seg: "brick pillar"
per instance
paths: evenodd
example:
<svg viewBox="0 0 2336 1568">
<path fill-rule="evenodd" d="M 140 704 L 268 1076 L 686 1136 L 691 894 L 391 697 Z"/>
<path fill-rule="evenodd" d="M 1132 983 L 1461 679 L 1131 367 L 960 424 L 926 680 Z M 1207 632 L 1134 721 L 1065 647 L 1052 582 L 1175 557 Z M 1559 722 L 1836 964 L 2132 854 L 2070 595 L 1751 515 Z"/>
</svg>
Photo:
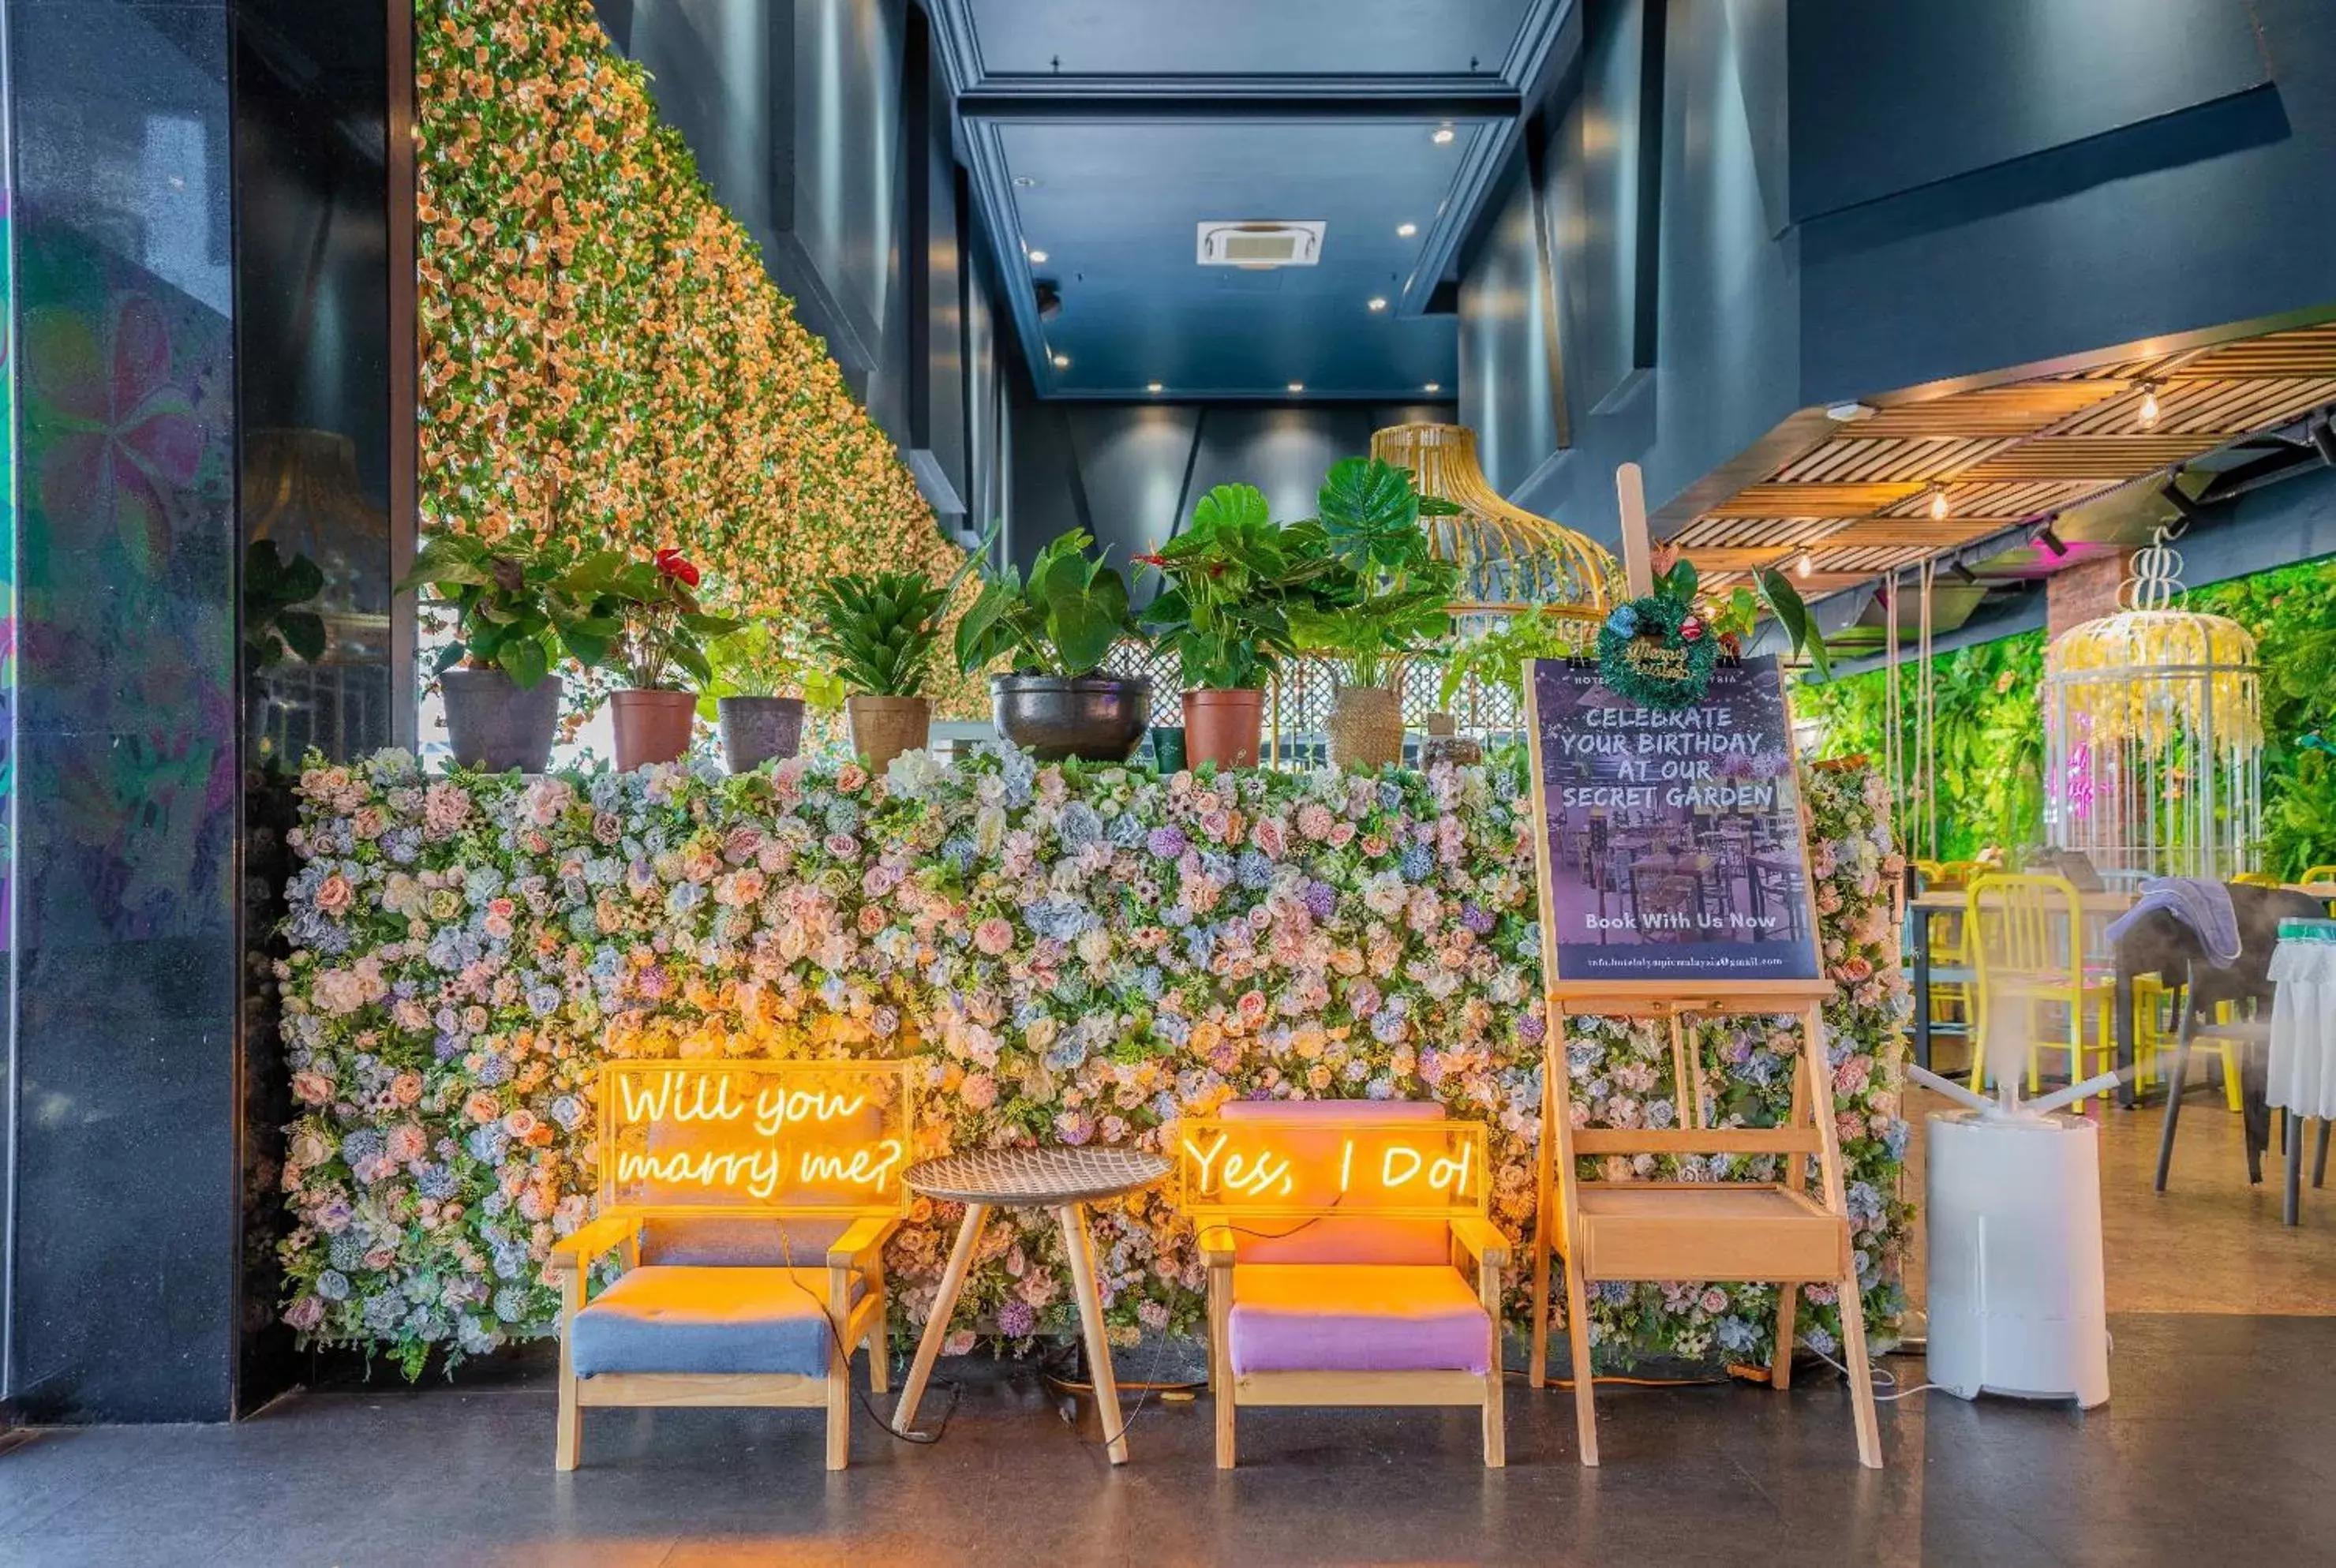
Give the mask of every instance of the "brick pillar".
<svg viewBox="0 0 2336 1568">
<path fill-rule="evenodd" d="M 2077 625 L 2117 612 L 2120 608 L 2120 589 L 2129 571 L 2134 550 L 2119 548 L 2075 559 L 2046 579 L 2048 641 Z"/>
</svg>

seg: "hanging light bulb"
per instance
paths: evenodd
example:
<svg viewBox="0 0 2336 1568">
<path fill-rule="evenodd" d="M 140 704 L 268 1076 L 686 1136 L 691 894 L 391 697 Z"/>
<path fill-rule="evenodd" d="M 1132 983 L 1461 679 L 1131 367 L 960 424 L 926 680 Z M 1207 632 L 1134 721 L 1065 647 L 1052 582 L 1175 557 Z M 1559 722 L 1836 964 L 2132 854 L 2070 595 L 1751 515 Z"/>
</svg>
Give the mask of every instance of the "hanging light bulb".
<svg viewBox="0 0 2336 1568">
<path fill-rule="evenodd" d="M 1796 567 L 1796 576 L 1805 579 L 1810 577 L 1814 570 L 1813 554 L 1805 550 L 1799 557 Z"/>
<path fill-rule="evenodd" d="M 1928 515 L 1934 521 L 1944 521 L 1950 514 L 1950 505 L 1944 485 L 1941 483 L 1934 483 L 1932 489 Z"/>
<path fill-rule="evenodd" d="M 2161 410 L 2155 384 L 2144 382 L 2144 395 L 2138 410 L 2137 423 L 2142 429 L 2154 429 L 2160 419 Z"/>
</svg>

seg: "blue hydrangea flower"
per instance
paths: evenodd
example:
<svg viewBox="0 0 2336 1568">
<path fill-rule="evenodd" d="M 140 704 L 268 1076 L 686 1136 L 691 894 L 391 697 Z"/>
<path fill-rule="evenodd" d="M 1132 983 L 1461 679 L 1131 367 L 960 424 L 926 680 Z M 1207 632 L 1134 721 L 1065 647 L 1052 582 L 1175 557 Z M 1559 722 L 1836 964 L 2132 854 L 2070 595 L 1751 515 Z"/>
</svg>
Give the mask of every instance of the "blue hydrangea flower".
<svg viewBox="0 0 2336 1568">
<path fill-rule="evenodd" d="M 416 1191 L 421 1196 L 443 1202 L 454 1197 L 459 1191 L 459 1182 L 453 1171 L 443 1164 L 432 1164 L 423 1167 L 416 1178 Z"/>
<path fill-rule="evenodd" d="M 1065 805 L 1058 820 L 1057 833 L 1066 850 L 1076 852 L 1102 842 L 1104 829 L 1102 820 L 1092 806 L 1084 801 L 1074 800 Z"/>
<path fill-rule="evenodd" d="M 1805 1331 L 1801 1337 L 1802 1342 L 1821 1355 L 1830 1355 L 1836 1349 L 1837 1343 L 1830 1333 L 1821 1327 L 1812 1326 Z"/>
<path fill-rule="evenodd" d="M 508 1144 L 509 1135 L 499 1122 L 472 1129 L 465 1137 L 464 1147 L 472 1158 L 484 1164 L 496 1165 L 502 1164 Z M 490 1200 L 502 1196 L 499 1192 L 490 1195 Z"/>
<path fill-rule="evenodd" d="M 847 798 L 838 798 L 828 805 L 823 814 L 823 819 L 830 833 L 847 833 L 856 832 L 862 815 L 857 803 Z"/>
<path fill-rule="evenodd" d="M 1489 935 L 1496 926 L 1496 916 L 1473 901 L 1464 903 L 1461 917 L 1464 927 L 1478 936 Z"/>
<path fill-rule="evenodd" d="M 505 876 L 500 869 L 492 866 L 480 866 L 469 869 L 465 873 L 463 890 L 466 901 L 473 905 L 483 905 L 500 894 L 505 886 Z"/>
<path fill-rule="evenodd" d="M 1149 832 L 1147 842 L 1151 852 L 1161 859 L 1173 860 L 1180 858 L 1188 847 L 1188 840 L 1180 829 L 1173 825 L 1164 825 Z"/>
<path fill-rule="evenodd" d="M 1634 1292 L 1634 1286 L 1630 1281 L 1609 1281 L 1600 1282 L 1596 1288 L 1599 1298 L 1609 1304 L 1619 1305 L 1627 1304 L 1631 1299 Z"/>
<path fill-rule="evenodd" d="M 1871 1183 L 1857 1180 L 1848 1185 L 1845 1194 L 1847 1212 L 1854 1222 L 1868 1223 L 1880 1217 L 1883 1210 L 1883 1201 L 1880 1193 Z"/>
<path fill-rule="evenodd" d="M 1083 1030 L 1075 1028 L 1064 1032 L 1044 1057 L 1045 1065 L 1051 1070 L 1058 1073 L 1075 1070 L 1085 1062 L 1088 1053 Z"/>
<path fill-rule="evenodd" d="M 332 1239 L 327 1253 L 333 1268 L 337 1271 L 354 1271 L 361 1268 L 367 1247 L 365 1238 L 354 1231 L 346 1231 Z"/>
<path fill-rule="evenodd" d="M 564 1130 L 572 1130 L 582 1121 L 585 1108 L 580 1099 L 572 1095 L 562 1095 L 553 1100 L 548 1109 L 550 1118 Z"/>
<path fill-rule="evenodd" d="M 527 1292 L 516 1287 L 505 1287 L 495 1291 L 492 1300 L 492 1309 L 497 1318 L 505 1322 L 517 1322 L 524 1316 L 527 1309 Z"/>
<path fill-rule="evenodd" d="M 1115 848 L 1133 849 L 1144 844 L 1147 832 L 1139 815 L 1132 812 L 1124 812 L 1109 820 L 1105 835 Z"/>
<path fill-rule="evenodd" d="M 421 830 L 409 824 L 391 829 L 383 834 L 381 842 L 384 856 L 394 863 L 403 865 L 411 863 L 418 853 L 422 840 Z"/>
<path fill-rule="evenodd" d="M 1400 786 L 1392 781 L 1383 781 L 1377 785 L 1377 804 L 1380 810 L 1389 812 L 1399 811 L 1403 803 L 1403 794 Z"/>
<path fill-rule="evenodd" d="M 1639 628 L 1639 617 L 1636 608 L 1630 603 L 1616 606 L 1604 622 L 1607 628 L 1624 638 L 1635 636 Z"/>
<path fill-rule="evenodd" d="M 1436 869 L 1436 857 L 1433 849 L 1426 844 L 1416 842 L 1406 849 L 1400 857 L 1399 869 L 1402 875 L 1407 881 L 1423 882 L 1434 876 Z"/>
<path fill-rule="evenodd" d="M 1241 886 L 1251 890 L 1260 890 L 1270 885 L 1273 876 L 1273 863 L 1259 851 L 1249 849 L 1241 852 L 1236 862 L 1235 876 Z"/>
<path fill-rule="evenodd" d="M 1214 851 L 1203 851 L 1201 855 L 1201 866 L 1203 873 L 1220 883 L 1232 881 L 1234 874 L 1234 862 L 1229 856 Z"/>
<path fill-rule="evenodd" d="M 369 1297 L 364 1305 L 363 1314 L 365 1326 L 370 1332 L 384 1338 L 393 1335 L 405 1316 L 407 1305 L 400 1295 L 391 1292 Z"/>
<path fill-rule="evenodd" d="M 1085 1001 L 1091 994 L 1092 988 L 1085 973 L 1076 969 L 1070 969 L 1060 973 L 1052 992 L 1059 1001 L 1075 1006 Z"/>
<path fill-rule="evenodd" d="M 1304 905 L 1317 921 L 1329 921 L 1336 912 L 1338 899 L 1337 890 L 1327 882 L 1314 881 L 1309 882 L 1303 893 Z"/>
<path fill-rule="evenodd" d="M 1741 1353 L 1754 1349 L 1759 1339 L 1759 1335 L 1751 1323 L 1733 1313 L 1719 1319 L 1714 1326 L 1714 1339 L 1720 1348 L 1732 1353 Z"/>
<path fill-rule="evenodd" d="M 482 1058 L 477 1075 L 478 1082 L 488 1086 L 496 1086 L 509 1081 L 512 1073 L 512 1067 L 508 1058 L 497 1052 L 489 1052 Z"/>
<path fill-rule="evenodd" d="M 336 1269 L 327 1269 L 317 1276 L 315 1288 L 317 1295 L 326 1300 L 337 1302 L 346 1299 L 350 1290 L 350 1284 L 346 1275 Z"/>
<path fill-rule="evenodd" d="M 1183 943 L 1188 959 L 1195 967 L 1204 968 L 1212 956 L 1215 943 L 1215 932 L 1212 927 L 1196 924 L 1188 928 L 1183 934 Z"/>
<path fill-rule="evenodd" d="M 384 1154 L 385 1139 L 381 1132 L 369 1128 L 362 1128 L 349 1133 L 341 1142 L 341 1157 L 352 1168 Z"/>
<path fill-rule="evenodd" d="M 1097 923 L 1094 915 L 1078 901 L 1061 895 L 1048 895 L 1026 907 L 1023 915 L 1032 930 L 1040 936 L 1065 942 L 1074 940 L 1093 923 Z"/>
</svg>

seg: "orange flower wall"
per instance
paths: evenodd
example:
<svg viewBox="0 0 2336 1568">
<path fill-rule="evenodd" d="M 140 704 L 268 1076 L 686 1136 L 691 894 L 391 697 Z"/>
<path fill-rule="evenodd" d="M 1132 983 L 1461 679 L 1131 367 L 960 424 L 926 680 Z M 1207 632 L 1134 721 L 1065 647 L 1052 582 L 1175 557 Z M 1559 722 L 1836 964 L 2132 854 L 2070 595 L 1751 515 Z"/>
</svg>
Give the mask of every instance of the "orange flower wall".
<svg viewBox="0 0 2336 1568">
<path fill-rule="evenodd" d="M 890 441 L 847 389 L 838 366 L 767 277 L 754 241 L 715 200 L 678 132 L 658 122 L 640 68 L 614 52 L 587 0 L 417 0 L 417 62 L 421 503 L 423 530 L 599 541 L 643 550 L 676 544 L 707 570 L 711 592 L 728 608 L 792 622 L 815 580 L 834 572 L 900 568 L 948 575 L 960 561 Z"/>
</svg>

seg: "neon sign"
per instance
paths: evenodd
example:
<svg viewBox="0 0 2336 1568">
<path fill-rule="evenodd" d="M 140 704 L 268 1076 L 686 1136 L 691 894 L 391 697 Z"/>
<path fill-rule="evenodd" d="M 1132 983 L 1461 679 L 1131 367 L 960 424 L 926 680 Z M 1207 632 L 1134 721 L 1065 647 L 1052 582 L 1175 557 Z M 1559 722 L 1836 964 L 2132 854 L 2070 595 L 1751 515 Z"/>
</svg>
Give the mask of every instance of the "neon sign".
<svg viewBox="0 0 2336 1568">
<path fill-rule="evenodd" d="M 1315 1213 L 1327 1211 L 1387 1216 L 1435 1217 L 1484 1211 L 1484 1129 L 1474 1123 L 1358 1118 L 1353 1121 L 1199 1120 L 1182 1122 L 1176 1133 L 1180 1204 L 1188 1210 L 1238 1210 L 1253 1213 Z"/>
<path fill-rule="evenodd" d="M 910 1094 L 906 1066 L 898 1063 L 628 1061 L 606 1064 L 601 1074 L 601 1205 L 678 1213 L 832 1210 L 893 1213 L 906 1201 L 900 1176 L 910 1152 Z"/>
</svg>

